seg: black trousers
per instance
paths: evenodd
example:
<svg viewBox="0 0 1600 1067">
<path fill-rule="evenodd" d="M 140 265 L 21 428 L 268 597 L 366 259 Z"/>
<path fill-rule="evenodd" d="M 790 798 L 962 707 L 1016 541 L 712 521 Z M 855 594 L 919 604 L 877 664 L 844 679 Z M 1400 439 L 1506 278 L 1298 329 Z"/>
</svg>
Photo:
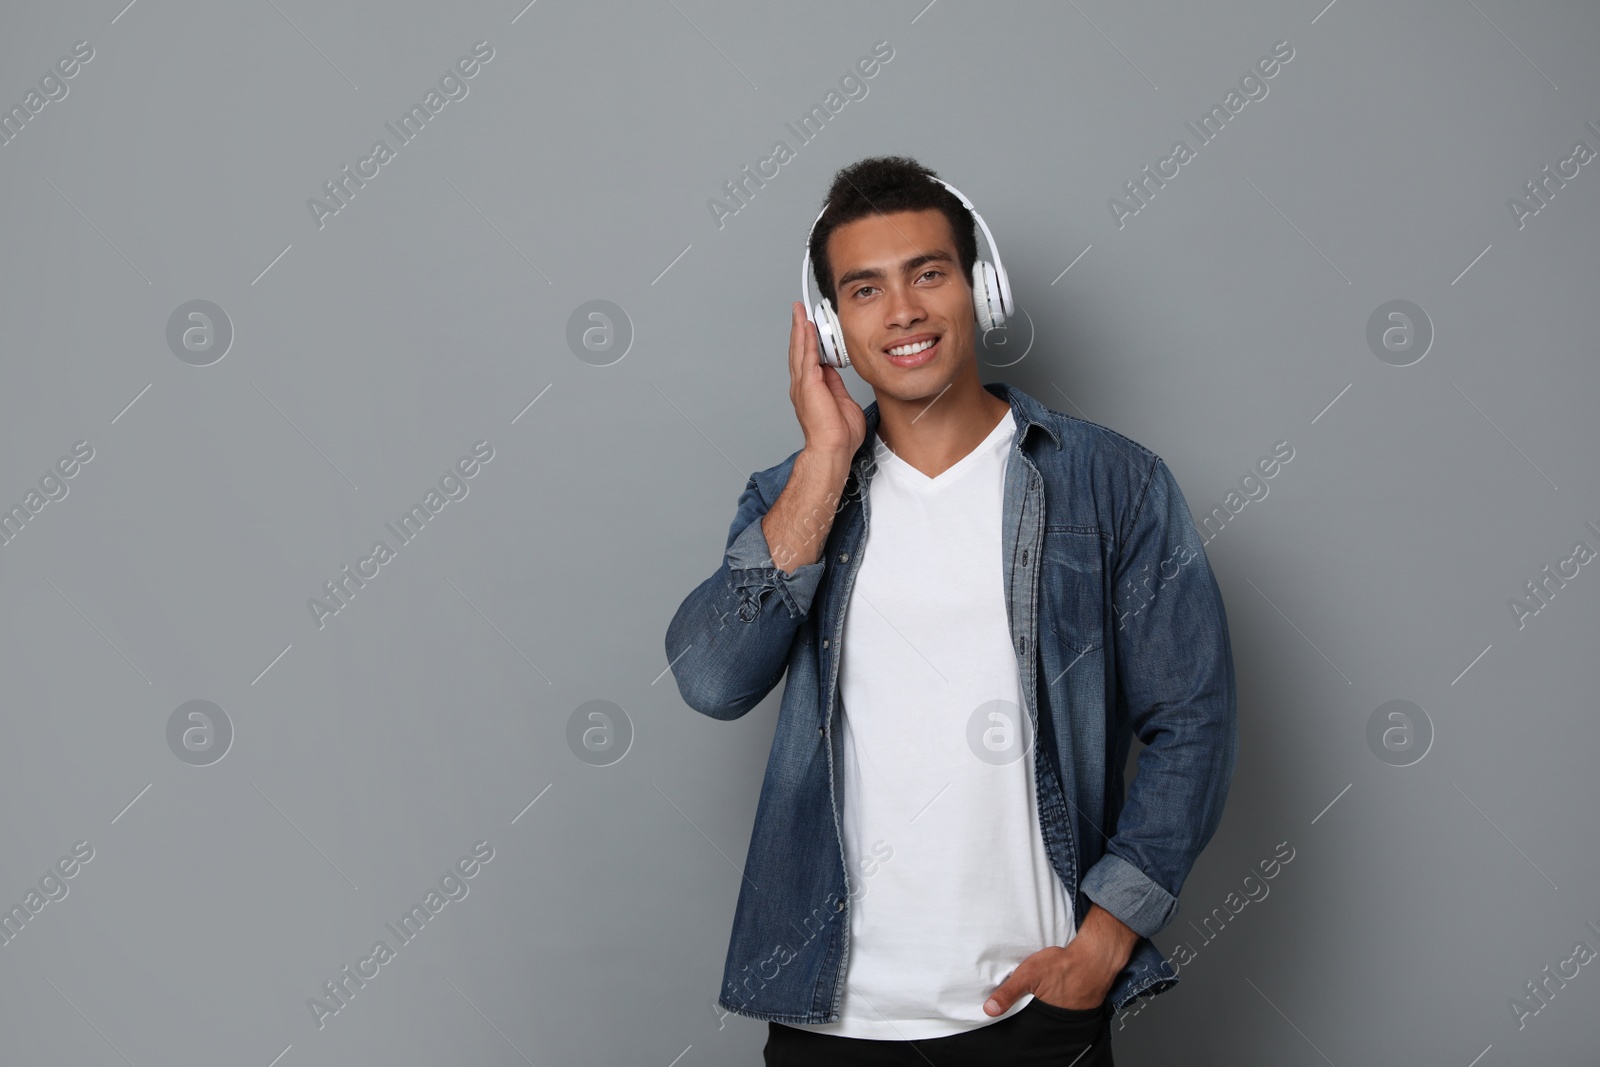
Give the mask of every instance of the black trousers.
<svg viewBox="0 0 1600 1067">
<path fill-rule="evenodd" d="M 821 1033 L 769 1021 L 769 1036 L 763 1052 L 765 1067 L 990 1067 L 994 1065 L 1022 1067 L 1113 1067 L 1110 1043 L 1111 1004 L 1093 1009 L 1069 1009 L 1047 1004 L 1036 997 L 1007 1019 L 955 1035 L 910 1041 L 864 1039 Z"/>
</svg>

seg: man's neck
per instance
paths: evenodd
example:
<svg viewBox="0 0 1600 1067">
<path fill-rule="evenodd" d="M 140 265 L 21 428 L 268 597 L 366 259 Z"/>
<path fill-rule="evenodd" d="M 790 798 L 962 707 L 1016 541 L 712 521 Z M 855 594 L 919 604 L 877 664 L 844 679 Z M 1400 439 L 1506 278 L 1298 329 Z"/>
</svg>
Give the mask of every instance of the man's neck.
<svg viewBox="0 0 1600 1067">
<path fill-rule="evenodd" d="M 1010 409 L 1010 405 L 983 387 L 974 373 L 959 378 L 935 396 L 907 401 L 876 393 L 878 405 L 878 437 L 899 458 L 928 477 L 935 478 L 971 452 L 987 437 Z"/>
</svg>

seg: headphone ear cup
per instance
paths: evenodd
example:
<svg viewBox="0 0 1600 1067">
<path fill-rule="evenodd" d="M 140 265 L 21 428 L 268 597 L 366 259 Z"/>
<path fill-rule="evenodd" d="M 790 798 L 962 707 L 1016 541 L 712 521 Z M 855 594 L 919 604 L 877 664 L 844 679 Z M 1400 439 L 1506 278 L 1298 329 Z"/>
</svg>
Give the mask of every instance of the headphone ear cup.
<svg viewBox="0 0 1600 1067">
<path fill-rule="evenodd" d="M 850 366 L 850 349 L 845 348 L 845 326 L 838 321 L 838 314 L 830 303 L 822 300 L 822 312 L 827 318 L 827 329 L 832 346 L 831 358 L 830 362 L 840 370 L 845 370 L 846 366 Z"/>
<path fill-rule="evenodd" d="M 999 298 L 998 280 L 992 264 L 984 260 L 976 260 L 972 270 L 972 282 L 974 311 L 981 335 L 1004 324 L 1005 317 Z"/>
<path fill-rule="evenodd" d="M 842 327 L 831 305 L 826 299 L 816 305 L 813 315 L 817 328 L 819 340 L 819 348 L 824 362 L 838 369 L 843 369 L 850 366 L 850 361 L 843 339 Z"/>
</svg>

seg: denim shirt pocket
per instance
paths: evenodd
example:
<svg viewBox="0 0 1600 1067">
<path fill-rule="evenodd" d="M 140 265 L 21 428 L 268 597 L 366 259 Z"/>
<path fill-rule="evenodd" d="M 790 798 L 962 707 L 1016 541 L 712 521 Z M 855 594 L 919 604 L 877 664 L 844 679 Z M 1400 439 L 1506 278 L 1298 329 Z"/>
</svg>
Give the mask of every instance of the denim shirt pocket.
<svg viewBox="0 0 1600 1067">
<path fill-rule="evenodd" d="M 1066 654 L 1063 667 L 1079 656 L 1086 656 L 1102 649 L 1104 638 L 1102 608 L 1104 597 L 1099 530 L 1092 526 L 1071 526 L 1055 524 L 1046 526 L 1043 539 L 1043 566 L 1040 576 L 1039 599 L 1041 636 L 1050 635 Z"/>
</svg>

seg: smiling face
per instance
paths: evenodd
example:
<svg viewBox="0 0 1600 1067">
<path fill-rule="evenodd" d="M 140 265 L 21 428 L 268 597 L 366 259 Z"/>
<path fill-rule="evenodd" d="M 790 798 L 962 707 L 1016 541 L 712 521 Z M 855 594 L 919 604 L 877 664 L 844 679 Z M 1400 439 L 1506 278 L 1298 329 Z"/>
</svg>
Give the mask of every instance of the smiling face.
<svg viewBox="0 0 1600 1067">
<path fill-rule="evenodd" d="M 905 401 L 932 399 L 963 375 L 976 375 L 974 344 L 976 325 L 970 280 L 962 272 L 953 234 L 946 216 L 936 209 L 869 215 L 839 227 L 828 238 L 827 255 L 835 276 L 838 314 L 853 368 L 878 392 Z"/>
</svg>

